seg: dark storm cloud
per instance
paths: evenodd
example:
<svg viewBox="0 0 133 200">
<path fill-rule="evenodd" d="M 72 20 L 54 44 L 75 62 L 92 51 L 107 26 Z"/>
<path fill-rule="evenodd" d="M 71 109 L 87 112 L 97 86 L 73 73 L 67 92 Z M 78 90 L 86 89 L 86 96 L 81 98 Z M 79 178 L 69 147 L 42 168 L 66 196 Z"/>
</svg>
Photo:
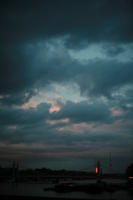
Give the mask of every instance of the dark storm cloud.
<svg viewBox="0 0 133 200">
<path fill-rule="evenodd" d="M 3 105 L 21 105 L 28 101 L 30 98 L 34 93 L 35 92 L 29 91 L 27 92 L 29 93 L 20 92 L 22 93 L 16 93 L 12 95 L 11 94 L 9 95 L 3 96 L 5 97 L 1 98 L 0 103 Z"/>
<path fill-rule="evenodd" d="M 105 104 L 101 102 L 97 102 L 90 104 L 89 105 L 87 101 L 85 101 L 78 103 L 74 103 L 69 101 L 64 105 L 62 105 L 61 111 L 57 112 L 49 113 L 50 105 L 45 103 L 40 104 L 35 108 L 24 109 L 15 107 L 1 107 L 0 118 L 0 125 L 8 125 L 6 126 L 15 125 L 24 125 L 22 126 L 28 125 L 32 125 L 43 122 L 43 123 L 47 123 L 47 120 L 58 120 L 62 119 L 69 118 L 71 122 L 81 123 L 84 122 L 102 122 L 106 121 L 107 122 L 111 122 L 113 119 L 110 112 L 109 107 Z M 65 123 L 61 122 L 62 123 L 58 125 L 64 125 Z"/>
<path fill-rule="evenodd" d="M 106 54 L 113 57 L 114 56 L 116 56 L 123 52 L 124 52 L 124 48 L 120 45 L 116 45 L 115 43 L 113 44 L 114 43 L 110 44 L 106 44 L 102 46 L 106 49 L 105 50 Z"/>
<path fill-rule="evenodd" d="M 81 71 L 80 77 L 78 76 L 75 78 L 80 87 L 81 91 L 82 92 L 88 95 L 102 95 L 107 96 L 109 97 L 112 92 L 118 90 L 123 86 L 128 84 L 132 84 L 133 82 L 133 64 L 132 62 L 126 63 L 122 63 L 115 61 L 99 61 L 101 60 L 87 64 L 90 66 L 86 66 L 84 69 L 83 74 Z"/>
<path fill-rule="evenodd" d="M 68 54 L 67 49 L 58 49 L 58 44 L 49 42 L 51 47 L 55 49 L 52 53 L 49 46 L 47 48 L 47 43 L 43 42 L 42 46 L 36 45 L 31 44 L 31 48 L 26 46 L 16 50 L 12 52 L 10 48 L 10 53 L 3 57 L 1 65 L 0 84 L 0 89 L 1 95 L 5 95 L 1 101 L 1 102 L 9 104 L 19 104 L 23 103 L 28 100 L 31 96 L 35 94 L 35 89 L 40 87 L 44 87 L 52 83 L 59 83 L 76 82 L 79 86 L 82 94 L 95 96 L 99 95 L 110 96 L 113 91 L 118 90 L 125 85 L 133 83 L 133 65 L 132 61 L 128 62 L 122 62 L 115 60 L 105 60 L 99 59 L 87 61 L 89 62 L 85 64 L 82 64 L 75 60 Z M 6 52 L 9 50 L 5 50 Z M 40 56 L 42 53 L 42 57 Z"/>
<path fill-rule="evenodd" d="M 37 1 L 27 1 L 5 1 L 1 2 L 1 29 L 0 38 L 1 42 L 0 57 L 0 95 L 10 95 L 3 98 L 3 103 L 14 104 L 21 104 L 29 99 L 25 97 L 25 93 L 29 93 L 29 98 L 32 94 L 35 87 L 39 87 L 38 83 L 44 86 L 52 82 L 59 82 L 68 81 L 74 79 L 79 85 L 82 93 L 88 94 L 91 93 L 97 93 L 106 95 L 111 90 L 118 86 L 131 82 L 132 72 L 132 64 L 128 63 L 126 67 L 112 62 L 105 62 L 91 63 L 88 65 L 93 65 L 92 67 L 82 66 L 79 63 L 68 58 L 69 62 L 55 58 L 48 62 L 37 63 L 34 59 L 36 52 L 26 48 L 28 44 L 32 44 L 34 47 L 34 43 L 41 41 L 46 41 L 51 38 L 55 38 L 58 36 L 68 36 L 65 42 L 69 47 L 73 48 L 75 44 L 83 44 L 86 40 L 86 44 L 106 41 L 114 44 L 121 43 L 131 42 L 133 33 L 132 27 L 132 1 L 113 1 L 115 0 L 109 1 L 83 1 L 62 1 L 58 0 L 52 1 Z M 107 48 L 109 53 L 112 54 L 120 52 L 121 48 L 111 47 Z M 18 103 L 18 98 L 14 96 L 20 96 L 22 100 Z M 108 69 L 104 66 L 108 64 Z M 44 61 L 46 58 L 44 55 Z M 13 93 L 14 97 L 11 96 Z"/>
<path fill-rule="evenodd" d="M 65 136 L 62 132 L 62 135 L 59 135 L 58 128 L 68 126 L 74 123 L 80 124 L 85 122 L 88 123 L 99 123 L 97 122 L 104 123 L 113 123 L 113 118 L 110 111 L 108 107 L 102 103 L 94 103 L 90 105 L 86 102 L 77 103 L 77 104 L 71 102 L 67 102 L 62 108 L 60 112 L 52 113 L 50 115 L 49 111 L 50 105 L 45 103 L 38 105 L 37 108 L 32 108 L 25 110 L 20 108 L 12 107 L 2 107 L 0 114 L 0 140 L 5 141 L 18 143 L 22 141 L 28 143 L 40 141 L 40 142 L 44 141 L 49 142 L 68 144 L 74 141 L 81 141 L 82 136 L 73 136 L 72 132 Z M 100 140 L 98 136 L 96 140 L 95 135 L 89 136 L 87 132 L 83 137 L 83 141 L 87 139 L 90 141 Z M 63 122 L 56 123 L 56 120 L 61 120 L 65 118 L 71 119 L 67 123 Z M 102 140 L 109 140 L 107 139 L 113 136 L 103 136 L 101 139 Z M 50 124 L 49 122 L 55 119 L 55 124 Z"/>
<path fill-rule="evenodd" d="M 21 91 L 19 90 L 27 89 L 25 88 L 31 86 L 32 81 L 31 76 L 32 76 L 31 67 L 29 64 L 30 63 L 29 60 L 31 59 L 30 56 L 28 61 L 27 56 L 24 51 L 23 47 L 19 46 L 10 46 L 10 44 L 7 48 L 5 45 L 3 49 L 2 47 L 0 51 L 1 52 L 0 69 L 0 93 L 4 94 L 11 93 L 15 93 Z"/>
<path fill-rule="evenodd" d="M 38 123 L 39 122 L 46 119 L 47 118 L 49 114 L 49 110 L 50 106 L 49 104 L 42 103 L 36 108 L 38 109 L 31 108 L 27 110 L 21 109 L 22 108 L 6 107 L 2 107 L 0 113 L 0 125 L 22 125 Z"/>
<path fill-rule="evenodd" d="M 72 36 L 71 44 L 75 41 L 85 40 L 90 42 L 105 41 L 121 41 L 127 42 L 132 41 L 133 37 L 132 20 L 133 15 L 132 12 L 133 4 L 131 0 L 119 0 L 117 1 L 113 0 L 109 1 L 103 0 L 100 1 L 94 0 L 89 1 L 85 0 L 84 2 L 75 0 L 71 1 L 63 0 L 55 0 L 54 2 L 50 0 L 40 1 L 39 0 L 37 4 L 35 0 L 23 1 L 12 1 L 6 1 L 1 2 L 1 15 L 2 17 L 1 22 L 2 30 L 1 35 L 1 39 L 2 43 L 10 43 L 23 42 L 29 40 L 40 39 L 49 37 L 54 36 L 67 34 Z"/>
<path fill-rule="evenodd" d="M 84 102 L 86 101 L 78 103 L 67 102 L 65 106 L 57 113 L 53 114 L 54 119 L 57 119 L 68 118 L 74 122 L 80 123 L 81 122 L 108 122 L 112 120 L 111 115 L 111 114 L 108 108 L 105 104 L 96 102 L 97 103 L 88 104 L 88 102 Z"/>
<path fill-rule="evenodd" d="M 46 129 L 48 133 L 49 126 L 46 123 L 46 121 L 49 117 L 49 111 L 50 105 L 48 104 L 42 103 L 40 104 L 39 104 L 37 108 L 32 108 L 25 110 L 21 108 L 13 107 L 7 107 L 3 106 L 1 107 L 0 116 L 0 139 L 2 143 L 2 141 L 15 142 L 28 142 L 42 140 L 42 137 Z M 48 135 L 46 134 L 47 139 L 48 139 Z"/>
</svg>

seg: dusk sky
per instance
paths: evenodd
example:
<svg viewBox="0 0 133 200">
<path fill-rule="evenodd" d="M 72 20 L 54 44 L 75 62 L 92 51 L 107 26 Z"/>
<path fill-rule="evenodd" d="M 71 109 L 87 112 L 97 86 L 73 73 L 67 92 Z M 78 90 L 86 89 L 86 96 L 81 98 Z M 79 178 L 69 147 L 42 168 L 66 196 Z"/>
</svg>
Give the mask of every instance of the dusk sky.
<svg viewBox="0 0 133 200">
<path fill-rule="evenodd" d="M 109 154 L 111 151 L 112 159 L 112 170 L 119 172 L 124 172 L 126 168 L 133 160 L 133 0 L 20 0 L 4 0 L 0 2 L 0 110 L 0 165 L 7 165 L 14 160 L 19 161 L 21 167 L 47 167 L 53 169 L 95 170 L 96 160 L 100 160 L 105 171 L 109 170 Z"/>
</svg>

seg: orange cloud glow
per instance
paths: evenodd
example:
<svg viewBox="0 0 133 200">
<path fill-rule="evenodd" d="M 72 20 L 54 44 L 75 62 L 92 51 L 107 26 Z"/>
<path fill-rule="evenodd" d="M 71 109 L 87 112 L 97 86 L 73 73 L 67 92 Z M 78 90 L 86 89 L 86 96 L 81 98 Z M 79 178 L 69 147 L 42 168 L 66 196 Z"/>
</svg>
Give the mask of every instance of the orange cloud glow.
<svg viewBox="0 0 133 200">
<path fill-rule="evenodd" d="M 30 98 L 29 102 L 25 103 L 20 107 L 25 110 L 26 110 L 30 108 L 35 108 L 39 105 L 38 104 L 35 100 L 31 99 Z"/>
<path fill-rule="evenodd" d="M 16 130 L 16 125 L 10 125 L 9 124 L 8 129 L 12 130 Z"/>
<path fill-rule="evenodd" d="M 118 116 L 122 115 L 122 111 L 121 110 L 116 108 L 112 108 L 111 111 L 113 116 Z"/>
<path fill-rule="evenodd" d="M 54 125 L 60 123 L 67 123 L 71 120 L 68 118 L 63 118 L 65 119 L 53 120 L 47 120 L 47 123 L 51 125 Z"/>
<path fill-rule="evenodd" d="M 60 107 L 60 106 L 54 103 L 52 103 L 50 108 L 49 111 L 51 113 L 55 112 L 59 112 L 61 108 Z"/>
<path fill-rule="evenodd" d="M 84 123 L 80 123 L 78 124 L 74 124 L 62 127 L 57 128 L 58 131 L 60 132 L 64 131 L 67 132 L 65 131 L 76 133 L 82 133 L 86 130 L 88 130 L 92 129 L 93 125 L 92 124 Z"/>
</svg>

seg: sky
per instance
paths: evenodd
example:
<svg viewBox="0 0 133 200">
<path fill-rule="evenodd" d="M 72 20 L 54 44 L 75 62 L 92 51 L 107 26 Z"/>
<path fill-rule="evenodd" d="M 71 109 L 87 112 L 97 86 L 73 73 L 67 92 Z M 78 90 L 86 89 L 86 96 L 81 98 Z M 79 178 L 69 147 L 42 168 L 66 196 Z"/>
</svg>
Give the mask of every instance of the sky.
<svg viewBox="0 0 133 200">
<path fill-rule="evenodd" d="M 109 171 L 109 155 L 111 152 L 112 168 L 113 172 L 125 172 L 126 168 L 133 160 L 133 0 L 35 0 L 11 0 L 0 1 L 0 93 L 0 165 L 10 165 L 13 160 L 17 160 L 20 164 L 20 167 L 47 167 L 53 169 L 60 169 L 85 170 L 94 171 L 97 160 L 101 161 L 104 173 Z"/>
</svg>

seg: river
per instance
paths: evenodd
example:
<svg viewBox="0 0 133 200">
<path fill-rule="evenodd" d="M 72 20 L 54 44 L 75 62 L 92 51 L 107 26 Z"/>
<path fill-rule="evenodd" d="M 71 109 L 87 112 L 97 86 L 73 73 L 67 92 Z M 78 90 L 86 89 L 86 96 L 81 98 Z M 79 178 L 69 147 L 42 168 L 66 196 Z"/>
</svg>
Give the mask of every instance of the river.
<svg viewBox="0 0 133 200">
<path fill-rule="evenodd" d="M 112 194 L 108 192 L 104 192 L 101 194 L 90 194 L 83 192 L 79 192 L 61 193 L 57 193 L 54 191 L 44 191 L 44 188 L 50 187 L 54 185 L 50 182 L 44 183 L 17 183 L 19 184 L 12 183 L 8 182 L 10 183 L 0 183 L 0 195 L 17 195 L 22 196 L 20 195 L 27 196 L 33 196 L 52 197 L 59 197 L 72 198 L 83 199 L 81 198 L 92 199 L 105 199 L 128 200 L 132 200 L 133 198 L 133 196 L 129 191 L 125 190 L 120 190 L 113 193 Z M 122 180 L 111 180 L 114 182 L 125 182 Z M 88 182 L 90 183 L 91 182 L 90 179 Z M 93 180 L 92 180 L 93 183 L 95 181 Z"/>
</svg>

